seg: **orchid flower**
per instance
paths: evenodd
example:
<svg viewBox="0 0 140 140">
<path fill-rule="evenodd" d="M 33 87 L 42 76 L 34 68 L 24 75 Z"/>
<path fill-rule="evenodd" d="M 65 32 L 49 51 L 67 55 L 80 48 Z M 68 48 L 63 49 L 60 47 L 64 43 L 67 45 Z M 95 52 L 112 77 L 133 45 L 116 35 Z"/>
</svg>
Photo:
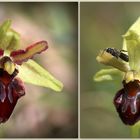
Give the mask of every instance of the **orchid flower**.
<svg viewBox="0 0 140 140">
<path fill-rule="evenodd" d="M 0 123 L 6 122 L 9 118 L 10 117 L 17 102 L 19 98 L 25 95 L 25 89 L 23 81 L 24 82 L 30 83 L 32 84 L 50 88 L 58 92 L 62 91 L 63 85 L 63 84 L 52 76 L 48 71 L 43 68 L 37 63 L 33 60 L 32 59 L 34 55 L 39 54 L 48 49 L 48 45 L 47 41 L 41 41 L 29 46 L 24 50 L 22 50 L 18 49 L 20 45 L 20 37 L 18 33 L 12 29 L 10 28 L 11 24 L 11 20 L 6 20 L 0 27 Z"/>
<path fill-rule="evenodd" d="M 102 63 L 109 66 L 110 66 L 114 67 L 110 69 L 105 69 L 101 70 L 94 75 L 94 79 L 95 81 L 112 80 L 116 78 L 117 77 L 121 77 L 123 86 L 116 94 L 114 98 L 114 104 L 117 111 L 120 117 L 124 124 L 131 125 L 133 125 L 140 120 L 140 18 L 137 19 L 137 20 L 130 28 L 123 37 L 123 45 L 122 50 L 127 53 L 125 55 L 129 57 L 129 61 L 127 62 L 120 58 L 117 58 L 105 50 L 102 50 L 96 58 L 99 63 Z"/>
</svg>

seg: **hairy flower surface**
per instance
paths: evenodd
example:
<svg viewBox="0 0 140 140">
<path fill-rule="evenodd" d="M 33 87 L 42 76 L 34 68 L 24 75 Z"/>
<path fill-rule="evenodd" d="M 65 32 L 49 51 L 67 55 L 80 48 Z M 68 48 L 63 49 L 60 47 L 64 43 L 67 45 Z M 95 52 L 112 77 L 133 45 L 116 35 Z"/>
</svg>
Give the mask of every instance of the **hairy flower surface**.
<svg viewBox="0 0 140 140">
<path fill-rule="evenodd" d="M 0 123 L 3 122 L 5 122 L 10 116 L 19 98 L 23 96 L 24 94 L 25 96 L 25 89 L 23 83 L 20 79 L 15 77 L 16 75 L 16 69 L 15 72 L 11 75 L 10 75 L 5 71 L 2 69 L 0 69 Z"/>
<path fill-rule="evenodd" d="M 134 80 L 136 81 L 132 81 L 128 83 L 123 82 L 124 88 L 118 91 L 114 99 L 114 104 L 121 119 L 125 124 L 133 125 L 134 124 L 139 120 L 140 120 L 140 81 L 138 80 Z"/>
</svg>

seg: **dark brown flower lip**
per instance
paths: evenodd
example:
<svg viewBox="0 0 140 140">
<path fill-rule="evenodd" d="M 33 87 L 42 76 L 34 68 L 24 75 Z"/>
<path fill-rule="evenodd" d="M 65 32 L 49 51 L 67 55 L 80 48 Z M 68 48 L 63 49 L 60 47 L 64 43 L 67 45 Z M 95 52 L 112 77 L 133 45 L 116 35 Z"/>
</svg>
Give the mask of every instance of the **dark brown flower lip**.
<svg viewBox="0 0 140 140">
<path fill-rule="evenodd" d="M 124 88 L 123 88 L 117 92 L 114 98 L 114 104 L 119 115 L 124 124 L 129 125 L 133 125 L 138 121 L 140 120 L 140 84 L 139 86 L 140 81 L 139 80 L 135 80 L 128 83 L 124 83 L 123 81 Z"/>
<path fill-rule="evenodd" d="M 12 103 L 13 102 L 12 91 L 12 90 L 16 90 L 17 93 L 21 95 L 24 93 L 19 90 L 21 86 L 23 92 L 24 91 L 25 91 L 24 85 L 22 81 L 18 78 L 16 78 L 17 72 L 17 68 L 14 73 L 11 75 L 10 75 L 5 71 L 4 70 L 0 72 L 2 72 L 2 74 L 0 78 L 0 98 L 1 102 L 5 102 L 4 101 L 6 97 L 7 94 L 7 98 L 8 96 L 10 102 Z"/>
<path fill-rule="evenodd" d="M 16 69 L 15 72 L 11 75 L 7 73 L 7 72 L 2 69 L 0 69 L 0 123 L 3 123 L 7 121 L 11 115 L 14 109 L 16 104 L 17 104 L 18 99 L 25 95 L 25 90 L 23 82 L 18 78 L 16 77 L 17 71 Z"/>
</svg>

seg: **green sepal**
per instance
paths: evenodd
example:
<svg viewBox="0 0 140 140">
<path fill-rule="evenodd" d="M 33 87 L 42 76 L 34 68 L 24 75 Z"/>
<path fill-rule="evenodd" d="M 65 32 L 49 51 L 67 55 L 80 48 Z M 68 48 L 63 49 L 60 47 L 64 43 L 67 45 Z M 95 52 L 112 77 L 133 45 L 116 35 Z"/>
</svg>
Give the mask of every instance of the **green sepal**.
<svg viewBox="0 0 140 140">
<path fill-rule="evenodd" d="M 27 60 L 29 61 L 24 63 L 20 66 L 19 67 L 19 72 L 18 77 L 22 79 L 25 82 L 36 85 L 45 87 L 50 88 L 56 91 L 61 91 L 63 89 L 63 85 L 60 81 L 55 78 L 46 70 L 39 65 L 39 64 L 32 60 Z"/>
<path fill-rule="evenodd" d="M 102 69 L 96 73 L 93 77 L 93 80 L 97 82 L 99 82 L 107 80 L 114 80 L 122 77 L 123 75 L 123 73 L 117 69 L 113 68 L 111 69 Z"/>
<path fill-rule="evenodd" d="M 10 28 L 11 24 L 11 20 L 6 20 L 0 27 L 0 49 L 6 50 L 5 49 L 7 45 L 7 43 L 9 43 L 9 40 L 8 42 L 5 40 L 5 36 L 7 32 Z M 10 39 L 6 39 L 8 40 Z"/>
<path fill-rule="evenodd" d="M 140 18 L 138 18 L 138 19 L 130 28 L 123 37 L 124 37 L 123 49 L 125 47 L 126 47 L 128 52 L 129 58 L 129 63 L 131 71 L 132 70 L 136 70 L 134 71 L 139 72 L 140 70 Z"/>
<path fill-rule="evenodd" d="M 20 35 L 12 29 L 10 29 L 11 24 L 11 20 L 8 20 L 4 22 L 0 27 L 0 49 L 6 50 L 7 51 L 11 51 L 15 50 L 19 47 Z"/>
<path fill-rule="evenodd" d="M 10 51 L 12 51 L 17 50 L 20 46 L 20 34 L 15 31 L 11 29 L 7 32 L 7 37 L 8 35 L 11 36 L 9 43 L 9 46 L 8 44 L 6 49 Z"/>
</svg>

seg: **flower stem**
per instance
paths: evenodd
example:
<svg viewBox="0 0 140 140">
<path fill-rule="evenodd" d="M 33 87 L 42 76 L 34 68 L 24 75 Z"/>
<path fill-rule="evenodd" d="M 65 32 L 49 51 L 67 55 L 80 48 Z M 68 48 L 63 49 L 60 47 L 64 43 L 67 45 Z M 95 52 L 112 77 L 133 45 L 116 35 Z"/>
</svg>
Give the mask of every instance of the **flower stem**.
<svg viewBox="0 0 140 140">
<path fill-rule="evenodd" d="M 137 123 L 133 126 L 131 128 L 131 134 L 132 138 L 139 138 L 140 132 L 140 122 Z"/>
</svg>

